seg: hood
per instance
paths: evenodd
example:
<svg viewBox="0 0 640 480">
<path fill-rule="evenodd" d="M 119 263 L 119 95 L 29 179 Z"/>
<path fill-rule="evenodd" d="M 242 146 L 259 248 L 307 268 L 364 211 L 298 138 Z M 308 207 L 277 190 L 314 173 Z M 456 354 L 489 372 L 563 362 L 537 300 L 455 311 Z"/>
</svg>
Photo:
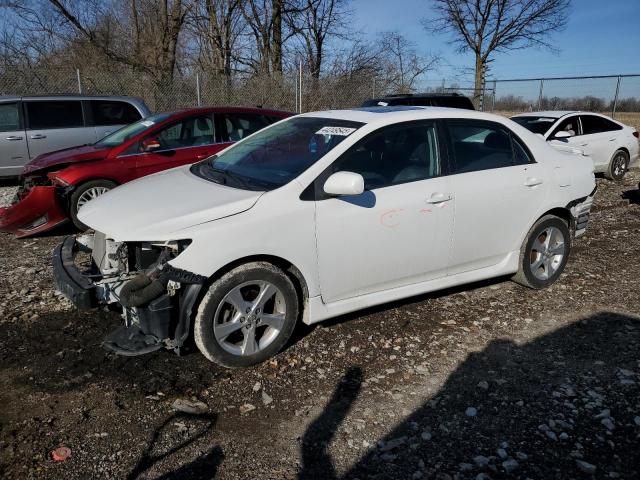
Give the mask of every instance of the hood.
<svg viewBox="0 0 640 480">
<path fill-rule="evenodd" d="M 38 156 L 26 164 L 23 169 L 22 175 L 27 175 L 41 170 L 45 170 L 58 165 L 63 165 L 88 161 L 92 161 L 105 159 L 111 148 L 99 148 L 92 145 L 85 146 L 73 147 L 43 154 Z"/>
<path fill-rule="evenodd" d="M 250 209 L 263 193 L 224 186 L 198 177 L 191 173 L 188 165 L 151 175 L 120 186 L 89 202 L 79 212 L 78 217 L 83 223 L 117 241 L 135 241 L 180 240 L 180 230 L 193 226 L 233 215 Z"/>
</svg>

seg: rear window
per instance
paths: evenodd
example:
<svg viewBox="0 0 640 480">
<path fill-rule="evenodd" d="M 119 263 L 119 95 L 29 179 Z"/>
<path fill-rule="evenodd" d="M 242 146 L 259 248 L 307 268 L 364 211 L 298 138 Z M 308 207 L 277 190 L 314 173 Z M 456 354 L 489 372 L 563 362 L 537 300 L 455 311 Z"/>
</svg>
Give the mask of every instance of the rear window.
<svg viewBox="0 0 640 480">
<path fill-rule="evenodd" d="M 557 118 L 536 116 L 532 115 L 533 116 L 523 116 L 511 117 L 511 121 L 512 120 L 527 129 L 536 134 L 540 134 L 544 135 L 553 125 L 557 120 Z"/>
<path fill-rule="evenodd" d="M 620 130 L 623 128 L 621 126 L 605 118 L 593 115 L 582 115 L 580 116 L 582 124 L 583 135 L 594 134 L 611 131 Z"/>
<path fill-rule="evenodd" d="M 127 102 L 106 100 L 91 100 L 89 103 L 93 121 L 92 124 L 98 126 L 125 125 L 132 123 L 140 119 L 141 115 L 135 107 Z"/>
<path fill-rule="evenodd" d="M 28 125 L 28 129 L 34 130 L 71 128 L 84 126 L 81 101 L 76 101 L 56 100 L 54 101 L 27 101 L 26 106 Z"/>
<path fill-rule="evenodd" d="M 221 140 L 224 142 L 235 142 L 241 140 L 250 135 L 264 128 L 272 123 L 266 116 L 252 113 L 224 113 L 218 114 L 221 125 Z"/>
</svg>

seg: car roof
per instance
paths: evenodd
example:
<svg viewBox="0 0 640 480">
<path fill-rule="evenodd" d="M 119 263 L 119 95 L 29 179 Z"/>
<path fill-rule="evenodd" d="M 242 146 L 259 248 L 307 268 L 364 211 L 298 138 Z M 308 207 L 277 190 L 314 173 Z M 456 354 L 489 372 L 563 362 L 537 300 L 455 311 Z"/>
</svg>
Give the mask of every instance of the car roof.
<svg viewBox="0 0 640 480">
<path fill-rule="evenodd" d="M 24 95 L 20 96 L 12 95 L 6 95 L 0 96 L 0 101 L 34 100 L 60 100 L 64 99 L 79 100 L 87 99 L 88 100 L 120 100 L 133 101 L 131 100 L 141 101 L 139 97 L 127 96 L 99 95 L 73 94 L 52 94 L 50 95 Z"/>
<path fill-rule="evenodd" d="M 513 117 L 532 116 L 544 117 L 555 118 L 560 118 L 567 115 L 571 114 L 582 113 L 581 111 L 561 110 L 551 110 L 547 111 L 540 111 L 526 112 L 515 115 Z"/>
<path fill-rule="evenodd" d="M 173 111 L 161 112 L 158 113 L 167 113 L 173 116 L 186 116 L 199 113 L 251 113 L 268 115 L 272 115 L 284 118 L 295 114 L 294 112 L 290 112 L 256 107 L 226 107 L 191 107 Z"/>
<path fill-rule="evenodd" d="M 446 98 L 465 97 L 457 92 L 441 92 L 439 93 L 417 93 L 395 94 L 391 94 L 379 97 L 380 100 L 387 99 L 422 98 Z"/>
<path fill-rule="evenodd" d="M 380 123 L 394 123 L 405 121 L 428 119 L 449 118 L 463 118 L 494 121 L 508 120 L 506 117 L 478 111 L 455 108 L 439 107 L 409 106 L 391 106 L 387 107 L 364 107 L 340 110 L 333 110 L 310 112 L 299 115 L 302 117 L 316 117 L 332 119 L 349 120 L 367 124 Z"/>
</svg>

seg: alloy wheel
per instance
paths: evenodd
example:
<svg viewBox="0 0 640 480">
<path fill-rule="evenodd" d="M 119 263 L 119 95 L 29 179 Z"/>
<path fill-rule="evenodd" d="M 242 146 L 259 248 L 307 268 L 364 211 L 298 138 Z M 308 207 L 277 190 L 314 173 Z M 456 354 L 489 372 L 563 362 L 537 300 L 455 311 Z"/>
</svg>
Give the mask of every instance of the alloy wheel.
<svg viewBox="0 0 640 480">
<path fill-rule="evenodd" d="M 625 172 L 626 168 L 626 159 L 624 153 L 618 153 L 615 157 L 613 161 L 613 166 L 612 170 L 614 178 L 622 178 Z"/>
<path fill-rule="evenodd" d="M 221 348 L 234 355 L 245 356 L 253 355 L 268 347 L 278 336 L 284 327 L 286 315 L 286 306 L 282 292 L 272 283 L 265 281 L 250 281 L 237 286 L 228 292 L 217 307 L 213 322 L 214 335 Z"/>
<path fill-rule="evenodd" d="M 531 272 L 538 280 L 547 280 L 554 275 L 562 263 L 566 251 L 564 235 L 560 229 L 551 226 L 545 229 L 537 236 L 533 242 L 529 256 Z"/>
<path fill-rule="evenodd" d="M 78 199 L 77 204 L 77 211 L 88 202 L 94 199 L 110 190 L 108 187 L 100 186 L 95 186 L 97 187 L 92 187 L 83 192 Z"/>
</svg>

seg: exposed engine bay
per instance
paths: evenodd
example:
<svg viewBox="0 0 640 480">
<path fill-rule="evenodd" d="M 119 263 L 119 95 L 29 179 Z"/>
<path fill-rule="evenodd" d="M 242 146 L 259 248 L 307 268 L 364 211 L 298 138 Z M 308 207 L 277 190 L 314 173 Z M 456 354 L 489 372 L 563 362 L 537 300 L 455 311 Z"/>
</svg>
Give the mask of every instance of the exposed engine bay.
<svg viewBox="0 0 640 480">
<path fill-rule="evenodd" d="M 116 242 L 99 232 L 79 236 L 74 240 L 73 263 L 82 276 L 90 279 L 94 303 L 119 312 L 124 320 L 124 325 L 108 335 L 103 344 L 106 348 L 124 355 L 138 355 L 164 347 L 178 351 L 188 331 L 188 319 L 183 318 L 184 300 L 181 295 L 183 287 L 199 287 L 205 279 L 192 273 L 173 268 L 168 262 L 188 247 L 190 241 L 152 242 Z M 190 298 L 196 299 L 192 291 Z"/>
</svg>

